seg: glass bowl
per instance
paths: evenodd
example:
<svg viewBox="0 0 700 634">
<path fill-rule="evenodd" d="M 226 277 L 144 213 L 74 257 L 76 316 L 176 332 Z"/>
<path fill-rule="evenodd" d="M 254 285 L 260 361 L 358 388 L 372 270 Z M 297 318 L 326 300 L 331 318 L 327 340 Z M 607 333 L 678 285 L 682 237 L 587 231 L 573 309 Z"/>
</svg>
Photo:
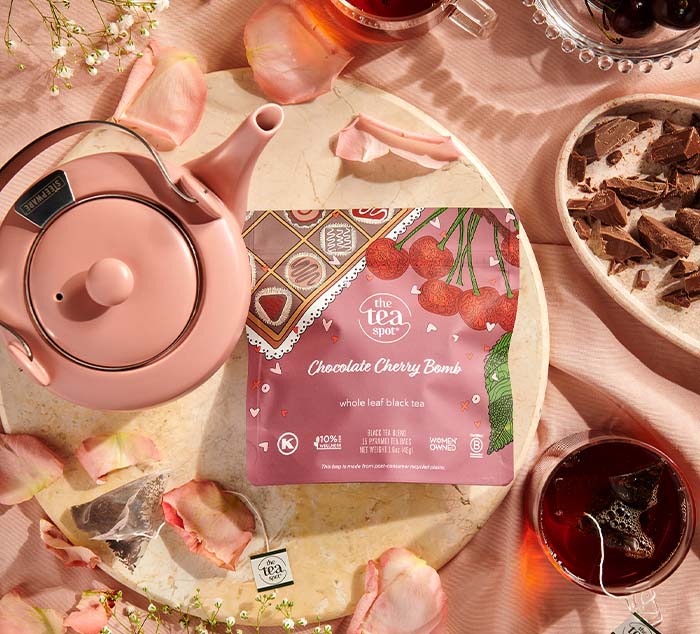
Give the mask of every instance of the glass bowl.
<svg viewBox="0 0 700 634">
<path fill-rule="evenodd" d="M 533 11 L 532 22 L 544 28 L 545 37 L 551 40 L 560 40 L 561 49 L 566 53 L 577 53 L 579 60 L 587 64 L 595 62 L 602 71 L 616 68 L 623 73 L 628 73 L 637 68 L 644 73 L 649 73 L 655 67 L 665 70 L 671 69 L 676 62 L 689 63 L 693 61 L 695 49 L 700 45 L 700 27 L 686 31 L 676 31 L 659 26 L 649 35 L 641 39 L 626 38 L 618 45 L 606 39 L 588 12 L 584 0 L 522 0 L 523 5 Z M 601 14 L 594 10 L 597 17 Z"/>
</svg>

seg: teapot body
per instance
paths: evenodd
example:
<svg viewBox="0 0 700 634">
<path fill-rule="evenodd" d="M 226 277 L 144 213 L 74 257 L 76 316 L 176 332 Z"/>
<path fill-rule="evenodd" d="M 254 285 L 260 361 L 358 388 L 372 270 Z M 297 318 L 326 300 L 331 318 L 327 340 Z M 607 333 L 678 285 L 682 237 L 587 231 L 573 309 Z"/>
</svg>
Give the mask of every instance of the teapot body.
<svg viewBox="0 0 700 634">
<path fill-rule="evenodd" d="M 244 327 L 250 296 L 251 275 L 248 256 L 238 219 L 216 196 L 180 166 L 166 166 L 173 180 L 186 179 L 188 191 L 198 198 L 196 203 L 186 201 L 169 187 L 155 161 L 133 154 L 102 153 L 70 161 L 36 183 L 18 203 L 27 214 L 10 209 L 0 226 L 0 319 L 21 335 L 31 352 L 29 358 L 10 332 L 0 330 L 17 362 L 37 381 L 62 398 L 96 410 L 140 410 L 181 396 L 209 378 L 229 357 Z M 105 306 L 89 297 L 85 288 L 92 257 L 89 251 L 100 240 L 103 258 L 123 263 L 133 277 L 134 295 L 119 306 Z M 154 294 L 162 292 L 172 308 L 150 305 Z M 139 298 L 137 292 L 146 279 L 150 290 Z M 182 252 L 173 255 L 173 245 Z"/>
</svg>

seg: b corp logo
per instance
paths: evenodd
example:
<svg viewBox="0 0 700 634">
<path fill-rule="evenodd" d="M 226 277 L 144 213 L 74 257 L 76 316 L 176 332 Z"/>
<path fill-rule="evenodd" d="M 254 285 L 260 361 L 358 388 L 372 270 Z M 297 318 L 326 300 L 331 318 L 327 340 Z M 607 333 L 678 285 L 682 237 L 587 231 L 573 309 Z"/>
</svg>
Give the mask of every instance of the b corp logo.
<svg viewBox="0 0 700 634">
<path fill-rule="evenodd" d="M 299 446 L 299 440 L 295 433 L 289 432 L 285 432 L 278 438 L 277 445 L 278 451 L 283 455 L 290 455 L 296 452 Z"/>
</svg>

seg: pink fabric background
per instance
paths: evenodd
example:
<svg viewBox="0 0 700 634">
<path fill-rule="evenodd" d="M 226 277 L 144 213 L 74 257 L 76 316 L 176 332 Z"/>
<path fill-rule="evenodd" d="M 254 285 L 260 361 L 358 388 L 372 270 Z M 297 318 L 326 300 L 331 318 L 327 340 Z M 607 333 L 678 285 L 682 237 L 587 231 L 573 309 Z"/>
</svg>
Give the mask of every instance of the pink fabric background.
<svg viewBox="0 0 700 634">
<path fill-rule="evenodd" d="M 700 376 L 697 359 L 673 346 L 631 318 L 599 289 L 571 252 L 555 214 L 553 183 L 555 159 L 565 135 L 584 113 L 608 98 L 636 92 L 666 92 L 700 96 L 698 63 L 664 72 L 624 77 L 613 71 L 604 73 L 560 52 L 530 20 L 530 11 L 513 0 L 492 0 L 502 19 L 493 39 L 485 42 L 468 41 L 454 26 L 445 23 L 423 39 L 398 48 L 377 48 L 351 64 L 349 75 L 394 92 L 428 112 L 459 136 L 481 157 L 511 198 L 535 247 L 547 292 L 552 336 L 550 378 L 542 420 L 529 462 L 548 444 L 572 432 L 593 428 L 620 428 L 653 441 L 676 456 L 690 478 L 696 498 L 700 500 Z M 448 632 L 532 633 L 609 632 L 625 618 L 626 608 L 619 601 L 587 593 L 560 577 L 543 557 L 525 531 L 522 504 L 524 469 L 506 500 L 471 544 L 441 571 L 449 597 Z M 54 100 L 45 92 L 46 78 L 32 69 L 19 76 L 4 59 L 0 68 L 2 82 L 0 160 L 5 161 L 18 147 L 50 128 L 76 119 L 108 117 L 116 105 L 125 77 L 106 73 L 94 80 L 76 80 L 73 93 Z M 63 569 L 58 561 L 43 552 L 37 537 L 38 505 L 33 502 L 12 508 L 0 508 L 0 594 L 20 584 L 41 603 L 68 609 L 76 592 L 96 579 L 108 584 L 106 575 Z M 193 50 L 210 71 L 246 64 L 240 32 L 258 0 L 173 0 L 173 7 L 163 15 L 159 40 Z M 700 531 L 687 560 L 675 575 L 657 589 L 665 619 L 663 633 L 700 632 Z M 16 2 L 16 22 L 22 23 L 22 2 Z"/>
</svg>

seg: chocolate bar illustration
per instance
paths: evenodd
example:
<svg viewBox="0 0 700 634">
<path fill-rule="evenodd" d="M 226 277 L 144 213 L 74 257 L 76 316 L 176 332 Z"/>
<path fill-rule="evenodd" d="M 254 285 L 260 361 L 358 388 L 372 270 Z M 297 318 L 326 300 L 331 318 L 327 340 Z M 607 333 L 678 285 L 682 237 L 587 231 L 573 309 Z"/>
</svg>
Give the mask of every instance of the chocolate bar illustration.
<svg viewBox="0 0 700 634">
<path fill-rule="evenodd" d="M 316 320 L 339 293 L 365 268 L 364 254 L 371 243 L 381 237 L 397 237 L 419 217 L 424 208 L 375 208 L 312 210 L 265 210 L 249 213 L 243 234 L 249 252 L 252 272 L 252 295 L 247 327 L 248 341 L 259 349 L 268 359 L 279 358 L 291 350 L 302 332 Z"/>
</svg>

